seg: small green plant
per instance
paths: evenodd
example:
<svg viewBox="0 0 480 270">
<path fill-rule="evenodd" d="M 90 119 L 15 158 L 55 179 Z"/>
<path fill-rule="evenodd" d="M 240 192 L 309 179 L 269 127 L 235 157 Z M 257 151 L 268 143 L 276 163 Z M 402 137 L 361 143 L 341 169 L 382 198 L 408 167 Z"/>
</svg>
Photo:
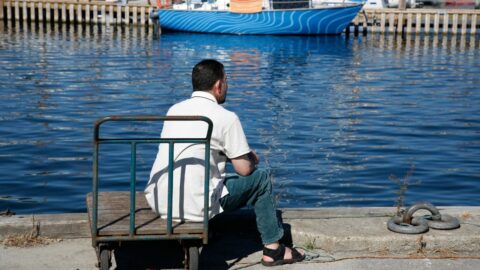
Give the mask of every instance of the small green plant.
<svg viewBox="0 0 480 270">
<path fill-rule="evenodd" d="M 409 186 L 413 185 L 417 185 L 421 183 L 420 182 L 419 180 L 415 182 L 411 183 L 410 180 L 413 174 L 415 167 L 413 164 L 403 178 L 399 178 L 393 174 L 389 176 L 389 179 L 398 185 L 399 189 L 395 194 L 397 194 L 397 198 L 395 202 L 395 206 L 397 207 L 397 215 L 401 214 L 401 209 L 404 205 L 405 201 L 405 195 L 407 190 Z"/>
<path fill-rule="evenodd" d="M 308 236 L 310 237 L 307 237 L 305 244 L 305 248 L 308 250 L 314 250 L 316 247 L 316 237 Z"/>
</svg>

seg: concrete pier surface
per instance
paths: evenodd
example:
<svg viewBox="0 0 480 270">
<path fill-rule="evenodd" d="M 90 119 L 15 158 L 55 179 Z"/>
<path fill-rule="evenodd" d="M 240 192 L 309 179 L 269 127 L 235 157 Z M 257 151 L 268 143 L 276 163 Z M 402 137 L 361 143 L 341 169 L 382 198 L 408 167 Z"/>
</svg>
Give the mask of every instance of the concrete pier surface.
<svg viewBox="0 0 480 270">
<path fill-rule="evenodd" d="M 430 230 L 424 234 L 412 235 L 398 234 L 388 230 L 386 223 L 397 210 L 392 207 L 388 208 L 376 207 L 374 208 L 339 208 L 283 209 L 279 212 L 282 218 L 286 233 L 285 241 L 306 249 L 309 260 L 293 265 L 276 267 L 273 269 L 459 269 L 480 269 L 480 207 L 437 207 L 441 214 L 448 214 L 456 217 L 460 220 L 461 228 L 453 230 Z M 96 255 L 91 243 L 89 225 L 86 214 L 54 214 L 52 215 L 26 215 L 0 216 L 0 269 L 95 269 Z M 201 269 L 265 269 L 259 262 L 261 255 L 261 242 L 255 227 L 255 219 L 252 211 L 247 209 L 220 216 L 211 222 L 209 244 L 202 248 L 200 258 Z M 180 269 L 183 255 L 182 248 L 174 241 L 157 242 L 124 243 L 114 251 L 113 269 Z M 49 244 L 38 244 L 32 247 L 18 247 L 5 245 L 13 237 L 31 233 L 32 229 Z"/>
</svg>

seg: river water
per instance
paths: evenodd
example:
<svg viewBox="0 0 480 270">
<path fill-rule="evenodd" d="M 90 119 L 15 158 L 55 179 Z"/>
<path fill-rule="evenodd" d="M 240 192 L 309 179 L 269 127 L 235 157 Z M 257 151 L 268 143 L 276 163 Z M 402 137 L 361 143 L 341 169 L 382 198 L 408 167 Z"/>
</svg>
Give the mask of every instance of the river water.
<svg viewBox="0 0 480 270">
<path fill-rule="evenodd" d="M 204 58 L 215 58 L 223 62 L 229 75 L 229 95 L 225 106 L 239 115 L 252 148 L 256 149 L 262 159 L 261 166 L 270 171 L 275 183 L 275 191 L 280 207 L 359 206 L 394 206 L 400 198 L 406 205 L 425 200 L 436 205 L 480 205 L 480 60 L 479 39 L 444 36 L 436 37 L 411 36 L 403 37 L 370 35 L 365 37 L 327 36 L 313 37 L 233 36 L 177 33 L 165 33 L 158 40 L 142 28 L 44 26 L 0 24 L 0 211 L 7 209 L 20 213 L 85 212 L 85 195 L 91 188 L 93 122 L 100 117 L 111 115 L 164 115 L 169 106 L 191 94 L 190 73 L 194 64 Z M 128 190 L 129 147 L 103 147 L 101 159 L 101 189 Z M 139 148 L 138 175 L 138 191 L 143 189 L 156 152 L 156 145 L 146 145 Z M 110 134 L 123 135 L 135 133 L 159 136 L 160 126 L 110 126 Z"/>
</svg>

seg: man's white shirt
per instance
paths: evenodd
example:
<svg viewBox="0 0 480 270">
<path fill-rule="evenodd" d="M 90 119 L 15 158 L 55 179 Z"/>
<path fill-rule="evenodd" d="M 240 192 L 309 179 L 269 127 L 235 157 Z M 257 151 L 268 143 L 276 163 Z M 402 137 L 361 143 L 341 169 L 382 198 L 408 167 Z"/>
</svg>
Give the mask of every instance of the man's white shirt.
<svg viewBox="0 0 480 270">
<path fill-rule="evenodd" d="M 213 126 L 211 141 L 210 168 L 210 183 L 209 187 L 210 197 L 210 209 L 209 214 L 210 218 L 223 211 L 218 200 L 228 193 L 223 183 L 227 158 L 232 159 L 249 153 L 250 149 L 240 121 L 237 115 L 219 105 L 214 96 L 207 92 L 201 91 L 195 91 L 190 99 L 183 101 L 172 106 L 167 113 L 168 116 L 205 116 L 212 120 Z M 204 166 L 205 148 L 203 144 L 183 143 L 174 145 L 174 175 L 172 216 L 176 220 L 202 221 L 204 205 L 204 188 L 205 170 Z M 167 216 L 168 180 L 168 144 L 161 143 L 150 174 L 150 179 L 145 190 L 147 201 L 154 211 L 163 216 Z M 208 126 L 205 122 L 195 121 L 166 121 L 161 132 L 161 138 L 205 138 Z"/>
</svg>

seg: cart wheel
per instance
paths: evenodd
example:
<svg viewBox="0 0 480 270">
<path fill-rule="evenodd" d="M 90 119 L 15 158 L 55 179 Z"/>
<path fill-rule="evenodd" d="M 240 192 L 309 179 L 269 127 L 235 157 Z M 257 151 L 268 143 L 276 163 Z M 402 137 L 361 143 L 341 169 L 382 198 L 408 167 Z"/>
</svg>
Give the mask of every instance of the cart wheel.
<svg viewBox="0 0 480 270">
<path fill-rule="evenodd" d="M 100 270 L 107 270 L 110 268 L 111 260 L 110 261 L 111 254 L 110 250 L 106 249 L 102 249 L 100 255 Z"/>
<path fill-rule="evenodd" d="M 198 270 L 199 266 L 199 248 L 196 246 L 192 246 L 188 247 L 188 269 L 191 270 Z"/>
</svg>

